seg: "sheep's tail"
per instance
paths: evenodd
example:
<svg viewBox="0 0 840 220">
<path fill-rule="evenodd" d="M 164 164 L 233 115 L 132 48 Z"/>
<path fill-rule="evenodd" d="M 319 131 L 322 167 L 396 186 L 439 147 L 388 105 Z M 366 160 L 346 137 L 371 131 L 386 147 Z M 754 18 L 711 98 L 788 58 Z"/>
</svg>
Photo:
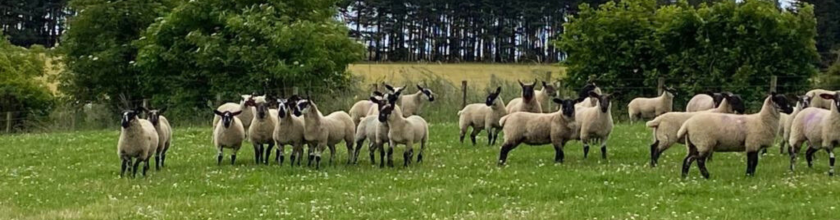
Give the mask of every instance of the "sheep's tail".
<svg viewBox="0 0 840 220">
<path fill-rule="evenodd" d="M 499 123 L 501 127 L 504 127 L 506 120 L 508 117 L 509 116 L 504 116 L 500 119 Z"/>
<path fill-rule="evenodd" d="M 661 121 L 659 117 L 656 118 L 650 121 L 646 122 L 646 126 L 652 128 L 656 128 L 660 125 Z"/>
<path fill-rule="evenodd" d="M 461 110 L 457 112 L 457 115 L 460 115 L 458 116 L 463 115 L 461 114 L 465 111 L 463 110 Z"/>
</svg>

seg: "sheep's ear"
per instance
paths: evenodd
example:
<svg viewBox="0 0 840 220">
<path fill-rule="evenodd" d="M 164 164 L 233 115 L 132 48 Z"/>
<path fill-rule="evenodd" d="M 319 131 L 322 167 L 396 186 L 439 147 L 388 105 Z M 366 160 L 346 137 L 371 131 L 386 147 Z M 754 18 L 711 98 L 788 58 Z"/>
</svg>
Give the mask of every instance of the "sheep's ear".
<svg viewBox="0 0 840 220">
<path fill-rule="evenodd" d="M 394 88 L 390 85 L 388 84 L 384 84 L 384 87 L 388 90 L 392 92 L 394 92 Z"/>
<path fill-rule="evenodd" d="M 519 81 L 518 79 L 518 82 L 521 87 L 525 87 L 525 86 L 520 79 Z"/>
<path fill-rule="evenodd" d="M 423 87 L 418 84 L 415 86 L 419 89 L 417 90 L 424 90 Z"/>
<path fill-rule="evenodd" d="M 495 94 L 500 94 L 502 87 L 501 86 L 497 87 L 497 88 L 495 92 Z"/>
<path fill-rule="evenodd" d="M 375 96 L 383 96 L 383 94 L 382 93 L 378 91 L 374 91 L 373 94 Z"/>
<path fill-rule="evenodd" d="M 533 84 L 530 85 L 537 85 L 539 81 L 539 80 L 535 78 Z"/>
<path fill-rule="evenodd" d="M 234 116 L 236 116 L 240 114 L 241 112 L 242 111 L 238 111 L 230 113 Z"/>
<path fill-rule="evenodd" d="M 824 99 L 830 100 L 834 100 L 836 97 L 836 95 L 832 94 L 820 94 L 820 97 Z"/>
<path fill-rule="evenodd" d="M 601 96 L 594 91 L 589 91 L 588 95 L 590 96 L 588 97 L 598 98 Z"/>
<path fill-rule="evenodd" d="M 221 116 L 223 115 L 223 113 L 217 110 L 213 110 L 214 114 Z"/>
<path fill-rule="evenodd" d="M 563 100 L 559 98 L 553 98 L 552 101 L 558 104 L 562 104 L 564 100 Z"/>
<path fill-rule="evenodd" d="M 546 81 L 542 81 L 542 83 L 543 87 L 547 87 L 547 85 Z"/>
</svg>

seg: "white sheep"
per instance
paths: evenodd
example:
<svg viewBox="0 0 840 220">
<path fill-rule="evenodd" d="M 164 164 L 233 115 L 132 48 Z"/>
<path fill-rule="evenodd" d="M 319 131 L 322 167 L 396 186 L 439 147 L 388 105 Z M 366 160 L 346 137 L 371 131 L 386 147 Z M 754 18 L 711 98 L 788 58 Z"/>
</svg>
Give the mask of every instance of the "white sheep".
<svg viewBox="0 0 840 220">
<path fill-rule="evenodd" d="M 827 110 L 831 108 L 831 101 L 833 100 L 827 100 L 821 97 L 822 94 L 828 94 L 830 95 L 836 93 L 833 91 L 822 89 L 814 89 L 807 92 L 806 96 L 810 97 L 811 101 L 810 107 L 820 108 L 825 109 Z"/>
<path fill-rule="evenodd" d="M 516 112 L 522 112 L 543 113 L 541 105 L 538 100 L 535 99 L 535 93 L 534 89 L 536 84 L 536 81 L 530 85 L 526 85 L 519 80 L 519 84 L 522 89 L 522 94 L 518 101 L 514 101 L 515 99 L 508 103 L 506 107 L 508 114 Z"/>
<path fill-rule="evenodd" d="M 309 164 L 313 158 L 316 162 L 316 169 L 320 169 L 321 154 L 326 147 L 329 147 L 331 153 L 330 164 L 333 163 L 336 151 L 335 145 L 344 140 L 348 150 L 348 165 L 351 161 L 353 153 L 355 126 L 349 114 L 340 111 L 332 113 L 326 116 L 322 115 L 315 103 L 308 99 L 304 99 L 297 102 L 294 114 L 299 117 L 303 114 L 304 120 L 304 137 L 306 141 L 314 144 L 315 146 L 310 145 Z"/>
<path fill-rule="evenodd" d="M 388 134 L 389 148 L 387 154 L 387 162 L 389 166 L 393 167 L 393 158 L 392 156 L 394 147 L 398 144 L 402 144 L 406 146 L 404 153 L 404 166 L 408 166 L 413 158 L 413 144 L 420 142 L 420 149 L 417 158 L 418 163 L 422 162 L 424 149 L 428 141 L 429 133 L 427 122 L 421 117 L 416 115 L 407 117 L 403 116 L 402 111 L 399 106 L 388 103 L 381 108 L 378 118 L 379 122 L 387 123 L 389 128 Z"/>
<path fill-rule="evenodd" d="M 268 103 L 265 96 L 258 96 L 254 97 L 255 109 L 255 117 L 252 118 L 251 125 L 248 129 L 248 138 L 253 146 L 255 153 L 255 162 L 258 164 L 263 163 L 268 165 L 271 152 L 275 144 L 273 136 L 278 117 L 277 119 L 271 115 L 277 115 L 276 111 L 274 114 L 269 110 Z M 264 145 L 268 145 L 266 149 Z"/>
<path fill-rule="evenodd" d="M 706 157 L 713 152 L 747 152 L 747 176 L 754 176 L 758 160 L 759 150 L 769 147 L 773 144 L 777 130 L 781 112 L 790 114 L 792 110 L 785 97 L 772 92 L 765 101 L 760 112 L 748 115 L 739 115 L 705 112 L 699 113 L 686 121 L 679 130 L 677 136 L 678 140 L 684 138 L 689 152 L 683 161 L 682 176 L 686 177 L 691 164 L 695 160 L 697 160 L 699 170 L 704 178 L 709 178 L 709 173 L 705 166 Z"/>
<path fill-rule="evenodd" d="M 117 148 L 117 153 L 122 162 L 120 176 L 123 177 L 130 164 L 132 167 L 132 177 L 136 176 L 140 163 L 145 162 L 142 173 L 145 177 L 149 166 L 149 160 L 157 148 L 159 143 L 157 132 L 152 124 L 147 120 L 138 118 L 137 115 L 147 110 L 141 108 L 137 108 L 139 109 L 126 111 L 122 114 L 121 125 L 121 131 Z M 133 159 L 133 165 L 131 165 Z"/>
<path fill-rule="evenodd" d="M 304 157 L 303 156 L 303 146 L 306 142 L 304 136 L 304 121 L 302 117 L 297 117 L 293 116 L 292 112 L 295 107 L 295 103 L 300 99 L 296 96 L 293 96 L 288 99 L 277 99 L 278 107 L 276 124 L 273 133 L 273 138 L 277 146 L 275 161 L 279 164 L 282 164 L 285 158 L 284 153 L 284 149 L 286 145 L 292 145 L 292 152 L 290 156 L 290 165 L 294 165 L 297 158 L 298 166 L 299 166 Z"/>
<path fill-rule="evenodd" d="M 829 162 L 830 168 L 829 173 L 830 177 L 834 175 L 834 170 L 835 156 L 832 149 L 840 142 L 840 111 L 840 91 L 833 94 L 820 94 L 821 99 L 833 101 L 829 111 L 821 108 L 807 108 L 798 113 L 793 120 L 789 140 L 790 147 L 789 151 L 790 155 L 790 168 L 793 172 L 797 155 L 803 142 L 807 141 L 809 146 L 806 152 L 806 159 L 809 167 L 813 167 L 813 154 L 821 149 L 825 149 L 829 155 Z"/>
<path fill-rule="evenodd" d="M 478 103 L 465 106 L 462 110 L 458 112 L 459 117 L 460 139 L 461 143 L 463 143 L 466 132 L 469 127 L 472 127 L 472 133 L 470 134 L 470 138 L 474 146 L 476 143 L 476 135 L 483 129 L 487 129 L 488 141 L 488 145 L 493 145 L 498 137 L 502 127 L 499 123 L 500 119 L 507 114 L 504 102 L 499 96 L 501 91 L 501 87 L 498 87 L 495 91 L 490 93 L 487 97 L 485 103 Z"/>
<path fill-rule="evenodd" d="M 381 162 L 380 166 L 384 166 L 384 161 L 385 151 L 382 146 L 388 141 L 387 136 L 388 128 L 387 123 L 378 122 L 378 117 L 364 117 L 362 121 L 357 126 L 355 137 L 356 147 L 353 158 L 354 163 L 357 163 L 358 156 L 365 140 L 369 139 L 369 152 L 371 163 L 375 164 L 374 150 L 379 149 Z M 387 100 L 379 94 L 375 94 L 369 98 L 376 106 L 370 110 L 373 110 L 378 116 L 379 110 L 387 101 Z"/>
<path fill-rule="evenodd" d="M 378 112 L 376 109 L 376 103 L 372 102 L 369 100 L 360 100 L 353 105 L 348 112 L 353 120 L 354 124 L 360 124 L 361 119 L 366 116 L 378 114 Z M 403 91 L 405 87 L 394 87 L 385 83 L 384 86 L 391 94 L 399 94 Z M 383 94 L 377 91 L 374 91 L 374 94 L 378 96 L 384 96 Z"/>
<path fill-rule="evenodd" d="M 806 96 L 799 96 L 795 107 L 791 114 L 782 114 L 780 120 L 779 136 L 781 134 L 780 150 L 780 154 L 784 154 L 789 145 L 788 141 L 790 137 L 792 123 L 796 115 L 804 109 L 809 107 L 810 103 L 810 97 Z"/>
<path fill-rule="evenodd" d="M 631 101 L 628 105 L 628 111 L 631 122 L 639 119 L 647 119 L 654 118 L 665 113 L 671 112 L 673 109 L 674 90 L 671 88 L 665 88 L 661 95 L 659 97 L 651 98 L 636 98 Z"/>
<path fill-rule="evenodd" d="M 697 112 L 717 108 L 720 104 L 723 98 L 723 93 L 711 93 L 709 94 L 698 94 L 692 97 L 686 106 L 686 112 Z"/>
<path fill-rule="evenodd" d="M 240 148 L 245 138 L 246 131 L 244 129 L 241 120 L 236 116 L 242 113 L 239 111 L 233 111 L 235 112 L 226 111 L 222 112 L 214 109 L 214 115 L 220 116 L 220 120 L 217 125 L 214 126 L 213 141 L 218 153 L 217 156 L 217 164 L 220 165 L 223 157 L 223 148 L 231 148 L 233 151 L 231 157 L 231 164 L 235 164 L 236 155 Z"/>
<path fill-rule="evenodd" d="M 241 95 L 242 99 L 239 104 L 230 102 L 220 105 L 216 110 L 221 112 L 228 111 L 232 112 L 237 111 L 241 111 L 240 115 L 237 116 L 243 124 L 243 128 L 247 130 L 249 127 L 253 117 L 253 113 L 255 109 L 253 108 L 254 104 L 254 95 Z M 213 126 L 217 125 L 221 117 L 215 114 L 213 121 Z"/>
<path fill-rule="evenodd" d="M 557 95 L 557 91 L 555 87 L 551 85 L 544 81 L 542 81 L 542 89 L 534 91 L 534 98 L 540 103 L 541 107 L 543 107 L 546 109 L 540 109 L 544 112 L 551 111 L 548 109 L 549 103 L 551 98 L 555 97 Z M 518 105 L 522 102 L 522 98 L 514 98 L 508 102 L 508 106 L 514 105 Z"/>
<path fill-rule="evenodd" d="M 738 95 L 726 92 L 727 93 L 721 93 L 722 100 L 720 102 L 715 108 L 699 111 L 700 112 L 725 113 L 745 114 L 745 105 L 743 99 Z"/>
<path fill-rule="evenodd" d="M 594 98 L 589 97 L 589 91 L 592 91 L 599 95 L 603 94 L 600 88 L 598 87 L 593 83 L 590 83 L 583 87 L 579 93 L 579 97 L 583 97 L 582 101 L 575 104 L 576 111 L 582 108 L 586 108 L 593 107 L 596 105 L 598 100 Z"/>
<path fill-rule="evenodd" d="M 620 94 L 618 93 L 598 95 L 595 91 L 590 91 L 589 96 L 596 99 L 598 101 L 594 107 L 588 108 L 580 108 L 575 110 L 575 120 L 579 125 L 579 138 L 583 144 L 584 158 L 588 157 L 589 147 L 590 145 L 596 142 L 600 142 L 602 157 L 603 159 L 607 159 L 607 140 L 608 140 L 614 125 L 611 113 L 611 104 L 610 102 L 613 96 Z"/>
<path fill-rule="evenodd" d="M 700 112 L 670 112 L 659 116 L 646 123 L 646 126 L 652 128 L 654 141 L 650 146 L 650 154 L 651 158 L 650 165 L 654 168 L 658 163 L 658 159 L 664 151 L 670 148 L 673 144 L 677 143 L 684 144 L 684 139 L 677 139 L 677 133 L 680 127 L 690 118 Z M 708 112 L 727 113 L 732 114 L 736 113 L 725 99 L 717 108 L 703 111 L 702 112 Z M 730 99 L 735 99 L 735 97 L 730 97 Z"/>
<path fill-rule="evenodd" d="M 423 106 L 426 101 L 431 102 L 435 101 L 434 93 L 429 89 L 423 87 L 419 85 L 416 85 L 418 89 L 418 93 L 408 95 L 404 95 L 400 97 L 399 105 L 402 109 L 402 114 L 407 117 L 420 114 Z"/>
<path fill-rule="evenodd" d="M 570 140 L 576 139 L 578 128 L 575 118 L 575 100 L 562 100 L 555 97 L 552 101 L 556 103 L 560 106 L 560 110 L 554 113 L 543 114 L 539 113 L 522 112 L 512 113 L 500 119 L 500 123 L 503 127 L 505 138 L 500 150 L 499 165 L 505 165 L 509 152 L 522 143 L 529 145 L 542 145 L 551 143 L 555 150 L 555 163 L 562 163 L 565 157 L 563 149 L 564 145 Z"/>
<path fill-rule="evenodd" d="M 148 119 L 154 127 L 158 135 L 159 139 L 159 143 L 155 151 L 155 161 L 157 170 L 165 166 L 166 154 L 171 144 L 172 130 L 171 126 L 166 117 L 165 118 L 162 114 L 168 109 L 165 107 L 158 110 L 149 110 L 147 116 L 148 114 Z"/>
</svg>

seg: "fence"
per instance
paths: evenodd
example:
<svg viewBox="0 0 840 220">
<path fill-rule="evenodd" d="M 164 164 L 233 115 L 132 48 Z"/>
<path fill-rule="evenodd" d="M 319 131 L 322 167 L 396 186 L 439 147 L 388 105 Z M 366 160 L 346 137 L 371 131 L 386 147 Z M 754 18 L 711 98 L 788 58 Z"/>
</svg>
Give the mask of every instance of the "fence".
<svg viewBox="0 0 840 220">
<path fill-rule="evenodd" d="M 422 85 L 435 93 L 435 102 L 425 103 L 421 115 L 431 123 L 457 122 L 457 112 L 466 105 L 472 103 L 483 103 L 489 91 L 502 86 L 502 97 L 505 102 L 520 96 L 520 87 L 516 81 L 507 81 L 492 77 L 488 80 L 465 80 L 458 83 L 431 76 L 425 80 L 397 82 L 389 82 L 393 86 L 408 86 L 404 95 L 417 93 L 416 85 Z M 31 132 L 73 131 L 95 129 L 117 129 L 119 125 L 119 109 L 113 109 L 101 104 L 90 103 L 82 105 L 65 103 L 46 113 L 35 114 L 31 112 L 2 112 L 3 133 Z M 311 97 L 325 115 L 338 110 L 347 111 L 357 101 L 367 99 L 372 91 L 383 90 L 381 82 L 365 85 L 357 82 L 356 87 L 337 90 L 331 90 L 316 86 L 284 86 L 280 88 L 268 89 L 265 93 L 281 96 L 299 94 Z M 213 100 L 198 100 L 184 105 L 193 107 L 171 108 L 166 115 L 174 126 L 210 126 L 213 115 L 211 110 L 225 102 L 239 102 L 239 96 L 218 94 Z M 535 80 L 548 82 L 558 88 L 557 96 L 563 98 L 573 98 L 578 95 L 574 88 L 567 88 L 562 79 L 552 78 L 550 73 L 534 73 Z M 656 87 L 630 87 L 612 88 L 625 92 L 630 91 L 638 96 L 653 97 L 661 93 L 666 83 L 665 78 L 658 78 Z M 612 112 L 617 121 L 626 119 L 626 104 L 631 97 L 627 97 L 613 102 Z M 764 87 L 771 91 L 777 91 L 777 77 L 773 76 L 767 85 L 744 85 L 744 87 L 758 88 Z M 747 99 L 748 109 L 755 110 L 760 108 L 762 100 L 757 98 Z M 148 99 L 129 101 L 133 103 L 140 103 L 148 108 L 150 103 Z M 549 100 L 547 110 L 556 111 L 557 107 Z M 684 103 L 675 102 L 675 109 L 684 109 Z M 679 94 L 679 96 L 689 97 L 695 94 Z M 650 80 L 641 78 L 625 80 Z M 708 85 L 711 90 L 717 85 Z"/>
</svg>

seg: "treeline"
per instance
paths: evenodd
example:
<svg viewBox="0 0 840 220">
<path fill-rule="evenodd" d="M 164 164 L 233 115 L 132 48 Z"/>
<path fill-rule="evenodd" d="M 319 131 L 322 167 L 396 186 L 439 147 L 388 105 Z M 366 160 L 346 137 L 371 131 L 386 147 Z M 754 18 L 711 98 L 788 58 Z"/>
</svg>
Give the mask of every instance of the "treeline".
<svg viewBox="0 0 840 220">
<path fill-rule="evenodd" d="M 67 18 L 70 13 L 67 8 L 67 0 L 2 0 L 0 3 L 0 29 L 8 38 L 12 44 L 27 47 L 36 44 L 42 45 L 46 47 L 53 47 L 59 40 L 62 33 L 64 32 Z"/>
</svg>

